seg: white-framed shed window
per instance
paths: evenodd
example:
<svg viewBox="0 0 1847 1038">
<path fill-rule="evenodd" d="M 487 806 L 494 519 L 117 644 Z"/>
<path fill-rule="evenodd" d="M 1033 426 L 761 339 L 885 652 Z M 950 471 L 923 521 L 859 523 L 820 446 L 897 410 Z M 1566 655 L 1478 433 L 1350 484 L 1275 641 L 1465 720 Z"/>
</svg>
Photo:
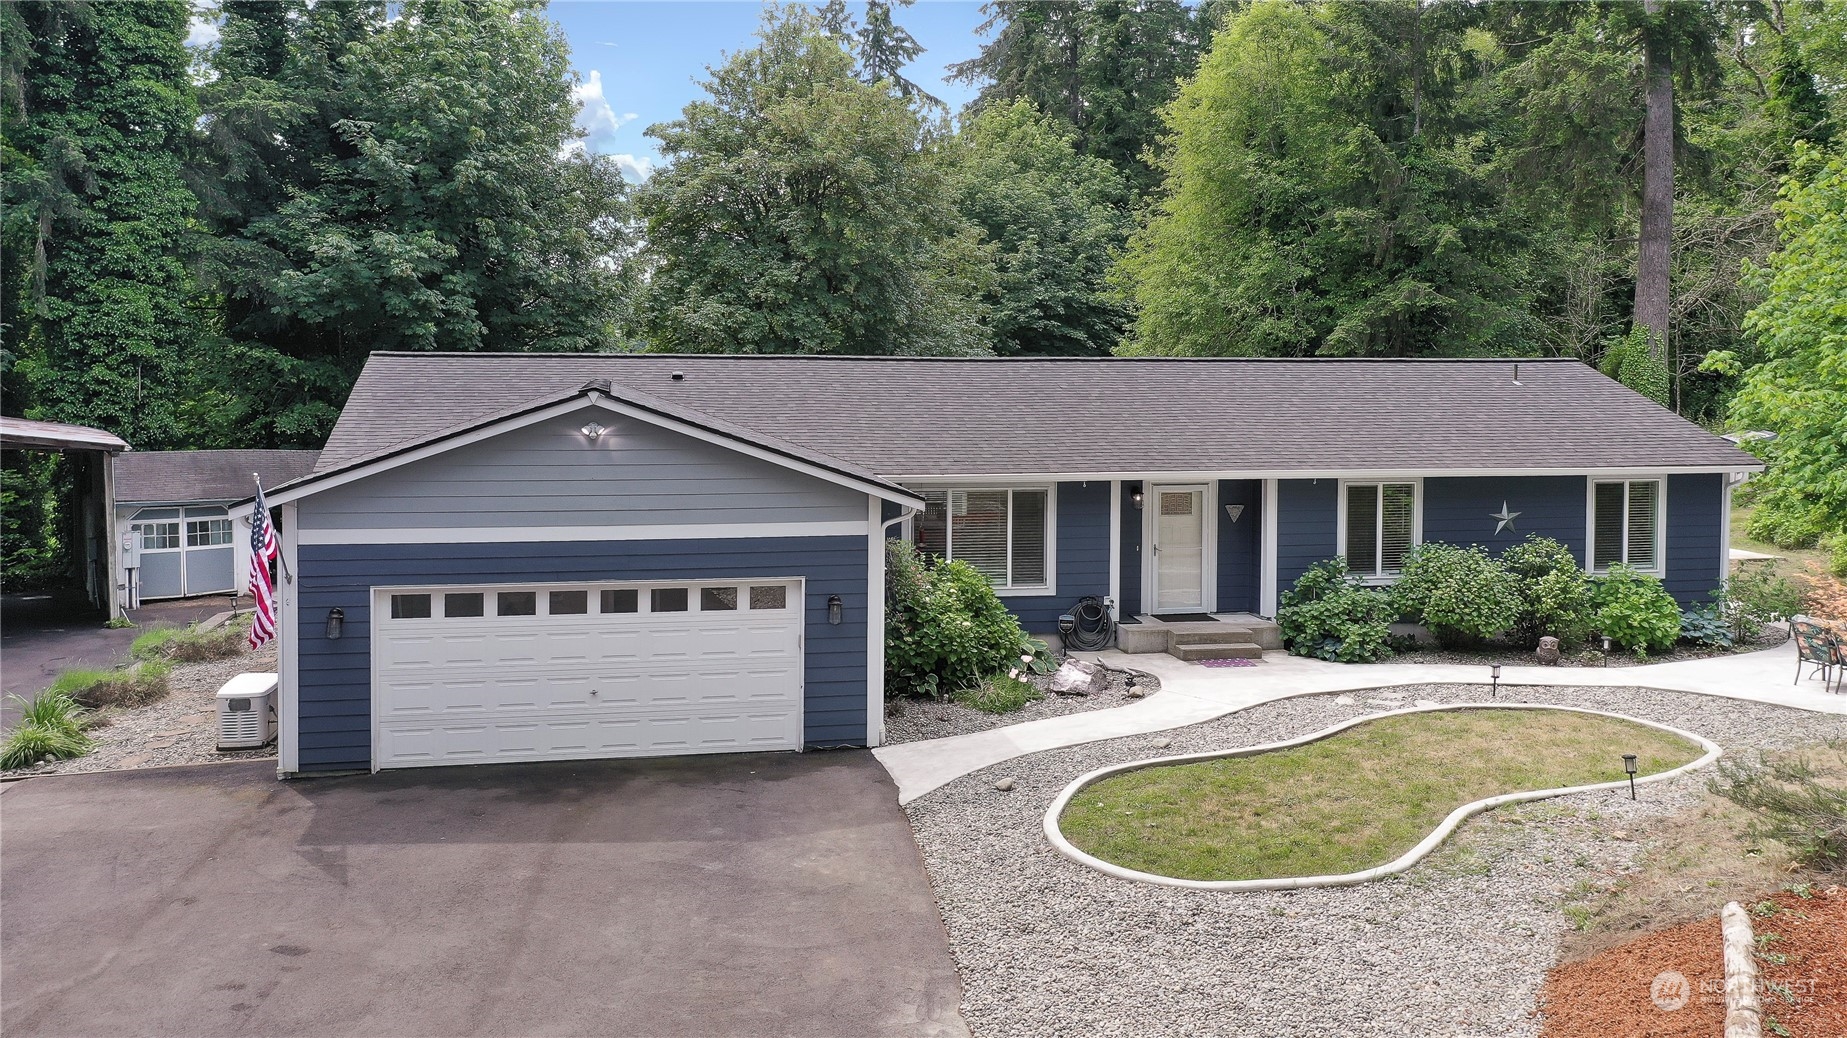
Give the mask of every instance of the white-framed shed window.
<svg viewBox="0 0 1847 1038">
<path fill-rule="evenodd" d="M 1342 482 L 1340 494 L 1340 543 L 1350 571 L 1364 579 L 1384 580 L 1398 575 L 1407 552 L 1421 541 L 1420 484 L 1415 480 L 1368 482 Z"/>
<path fill-rule="evenodd" d="M 226 545 L 232 543 L 233 530 L 232 521 L 227 518 L 210 518 L 206 519 L 189 519 L 186 523 L 187 547 L 202 547 Z"/>
<path fill-rule="evenodd" d="M 143 550 L 168 550 L 181 548 L 181 524 L 177 519 L 172 521 L 144 522 L 141 527 L 141 546 Z"/>
<path fill-rule="evenodd" d="M 999 590 L 1048 589 L 1051 583 L 1053 496 L 1050 486 L 1024 487 L 952 488 L 918 490 L 927 507 L 913 518 L 913 537 L 919 550 L 970 564 Z"/>
<path fill-rule="evenodd" d="M 1620 562 L 1643 571 L 1659 571 L 1663 552 L 1663 481 L 1658 478 L 1640 479 L 1592 480 L 1590 496 L 1589 555 L 1593 572 L 1603 572 Z"/>
</svg>

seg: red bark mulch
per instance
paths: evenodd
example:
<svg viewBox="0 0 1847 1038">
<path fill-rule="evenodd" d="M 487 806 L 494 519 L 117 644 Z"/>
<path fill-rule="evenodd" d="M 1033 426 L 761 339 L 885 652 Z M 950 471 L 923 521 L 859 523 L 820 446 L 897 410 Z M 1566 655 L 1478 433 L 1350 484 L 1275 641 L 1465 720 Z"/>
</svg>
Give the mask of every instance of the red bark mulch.
<svg viewBox="0 0 1847 1038">
<path fill-rule="evenodd" d="M 1725 1011 L 1720 930 L 1717 916 L 1639 938 L 1585 960 L 1553 969 L 1541 998 L 1545 1038 L 1714 1038 L 1722 1034 Z M 1769 1024 L 1772 1019 L 1795 1038 L 1840 1038 L 1847 1035 L 1847 888 L 1831 886 L 1807 899 L 1788 892 L 1767 897 L 1782 910 L 1766 918 L 1753 913 L 1753 925 L 1759 940 L 1760 999 L 1765 1017 L 1765 1035 L 1776 1033 Z M 1683 975 L 1685 1004 L 1673 1009 L 1674 984 L 1657 979 L 1669 971 Z"/>
</svg>

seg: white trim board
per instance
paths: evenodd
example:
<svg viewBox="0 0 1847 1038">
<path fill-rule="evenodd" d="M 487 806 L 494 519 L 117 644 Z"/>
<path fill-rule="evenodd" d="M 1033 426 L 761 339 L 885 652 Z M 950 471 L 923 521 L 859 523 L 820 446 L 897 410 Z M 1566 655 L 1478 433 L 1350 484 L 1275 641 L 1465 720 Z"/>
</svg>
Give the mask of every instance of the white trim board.
<svg viewBox="0 0 1847 1038">
<path fill-rule="evenodd" d="M 300 543 L 315 545 L 366 544 L 409 544 L 633 541 L 693 539 L 864 536 L 867 524 L 857 521 L 807 523 L 618 525 L 608 526 L 537 526 L 515 527 L 313 530 L 300 531 Z M 872 507 L 876 509 L 881 498 L 871 497 Z"/>
<path fill-rule="evenodd" d="M 635 419 L 829 482 L 904 505 L 920 507 L 921 502 L 907 494 L 896 493 L 888 487 L 819 466 L 597 393 L 592 392 L 441 438 L 407 450 L 369 461 L 323 477 L 310 476 L 298 484 L 267 493 L 267 503 L 273 506 L 300 499 L 418 461 L 592 407 Z"/>
<path fill-rule="evenodd" d="M 285 564 L 277 588 L 278 612 L 277 616 L 279 669 L 278 712 L 278 777 L 286 777 L 299 771 L 299 740 L 300 730 L 299 707 L 300 619 L 296 614 L 300 591 L 293 576 L 299 574 L 298 551 L 297 507 L 293 504 L 282 505 L 278 532 L 282 559 Z"/>
<path fill-rule="evenodd" d="M 1262 515 L 1260 555 L 1260 592 L 1259 615 L 1274 618 L 1278 608 L 1279 515 L 1278 480 L 1270 477 L 1262 482 Z"/>
</svg>

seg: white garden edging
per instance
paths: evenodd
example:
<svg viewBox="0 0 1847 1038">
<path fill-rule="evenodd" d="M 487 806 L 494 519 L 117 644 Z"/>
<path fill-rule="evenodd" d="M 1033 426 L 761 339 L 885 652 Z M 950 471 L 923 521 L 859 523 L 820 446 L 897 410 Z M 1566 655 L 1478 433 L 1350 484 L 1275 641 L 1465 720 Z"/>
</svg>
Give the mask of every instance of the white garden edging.
<svg viewBox="0 0 1847 1038">
<path fill-rule="evenodd" d="M 1695 742 L 1706 750 L 1703 756 L 1678 768 L 1634 779 L 1637 785 L 1665 780 L 1713 763 L 1723 749 L 1704 736 L 1648 720 L 1606 711 L 1558 705 L 1527 703 L 1475 702 L 1410 708 L 1360 716 L 1303 737 L 1240 748 L 1147 759 L 1099 768 L 1075 779 L 1054 799 L 1043 817 L 1044 834 L 1053 847 L 1070 859 L 1122 879 L 1185 888 L 1222 891 L 1253 891 L 1353 885 L 1406 871 L 1429 854 L 1467 818 L 1497 806 L 1545 799 L 1582 792 L 1626 788 L 1629 780 L 1504 794 L 1464 804 L 1447 815 L 1434 831 L 1398 859 L 1364 871 L 1342 874 L 1246 880 L 1191 880 L 1146 873 L 1110 863 L 1076 848 L 1061 833 L 1058 820 L 1071 799 L 1085 787 L 1117 774 L 1154 767 L 1214 759 L 1247 756 L 1304 745 L 1379 719 L 1417 713 L 1481 709 L 1521 709 L 1563 711 L 1613 718 L 1651 727 Z"/>
</svg>

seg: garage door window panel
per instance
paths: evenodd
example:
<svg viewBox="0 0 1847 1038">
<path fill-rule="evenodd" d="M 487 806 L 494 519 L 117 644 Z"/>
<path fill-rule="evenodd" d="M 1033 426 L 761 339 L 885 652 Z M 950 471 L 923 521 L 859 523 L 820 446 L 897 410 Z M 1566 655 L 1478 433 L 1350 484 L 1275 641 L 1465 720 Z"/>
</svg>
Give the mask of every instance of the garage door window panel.
<svg viewBox="0 0 1847 1038">
<path fill-rule="evenodd" d="M 141 546 L 143 550 L 157 551 L 179 549 L 181 545 L 180 525 L 178 521 L 148 523 L 143 525 Z"/>
<path fill-rule="evenodd" d="M 765 610 L 779 610 L 787 607 L 787 587 L 783 585 L 769 585 L 767 586 L 751 586 L 748 606 L 752 611 Z"/>
<path fill-rule="evenodd" d="M 633 588 L 605 589 L 600 592 L 600 612 L 607 614 L 618 614 L 635 613 L 639 611 L 639 591 Z"/>
<path fill-rule="evenodd" d="M 714 612 L 735 611 L 738 607 L 738 589 L 734 587 L 708 587 L 700 589 L 700 611 L 705 612 Z"/>
<path fill-rule="evenodd" d="M 444 594 L 444 617 L 449 618 L 470 618 L 483 617 L 485 613 L 485 594 L 477 592 L 452 593 Z"/>
<path fill-rule="evenodd" d="M 557 616 L 570 615 L 583 615 L 588 613 L 588 592 L 584 590 L 566 590 L 564 591 L 551 591 L 548 596 L 548 607 L 549 615 Z"/>
<path fill-rule="evenodd" d="M 393 594 L 391 598 L 391 606 L 390 615 L 392 619 L 429 619 L 431 615 L 431 594 Z"/>
<path fill-rule="evenodd" d="M 497 615 L 501 617 L 518 617 L 535 616 L 537 612 L 537 593 L 530 591 L 503 591 L 497 593 Z"/>
<path fill-rule="evenodd" d="M 655 588 L 650 591 L 650 613 L 686 612 L 689 608 L 689 590 L 684 587 L 669 587 L 667 588 Z"/>
</svg>

